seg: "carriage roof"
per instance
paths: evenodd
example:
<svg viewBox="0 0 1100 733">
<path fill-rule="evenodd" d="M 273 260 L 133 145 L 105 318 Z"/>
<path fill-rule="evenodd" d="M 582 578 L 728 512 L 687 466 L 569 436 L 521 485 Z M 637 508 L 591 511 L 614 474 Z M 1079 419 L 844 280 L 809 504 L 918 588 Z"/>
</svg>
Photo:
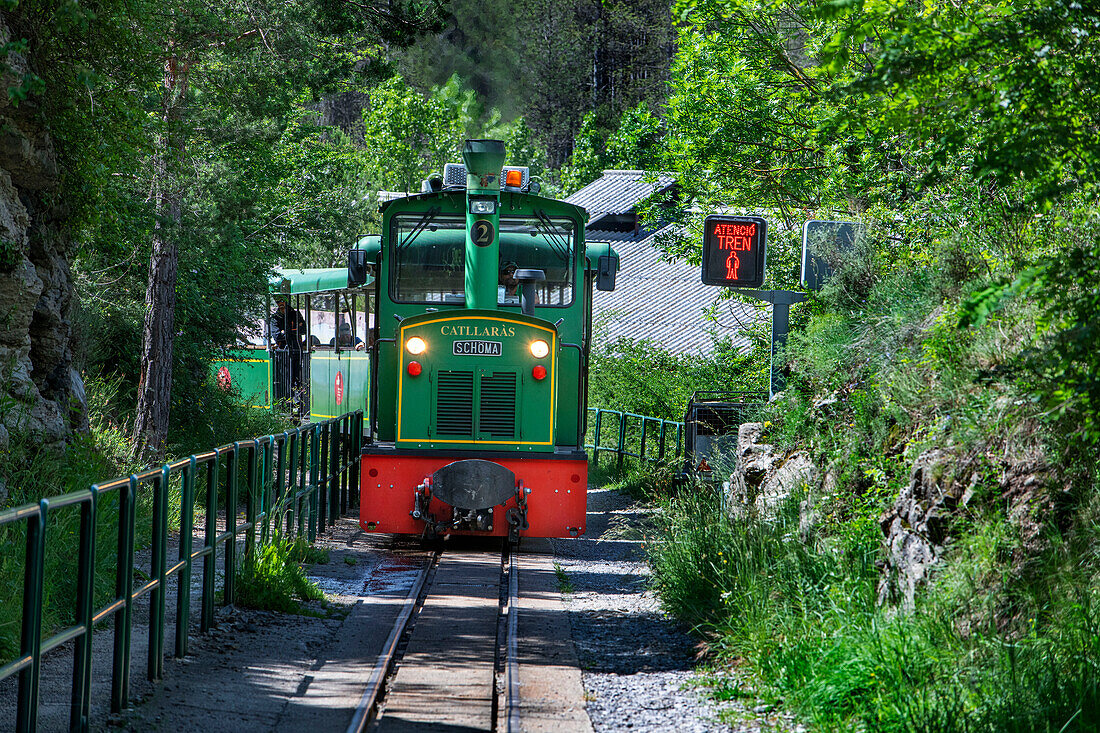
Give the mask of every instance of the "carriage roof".
<svg viewBox="0 0 1100 733">
<path fill-rule="evenodd" d="M 315 268 L 297 269 L 275 268 L 275 274 L 269 279 L 269 291 L 274 294 L 306 294 L 346 290 L 355 288 L 349 288 L 348 277 L 348 268 Z M 369 277 L 362 287 L 373 286 L 373 278 Z"/>
</svg>

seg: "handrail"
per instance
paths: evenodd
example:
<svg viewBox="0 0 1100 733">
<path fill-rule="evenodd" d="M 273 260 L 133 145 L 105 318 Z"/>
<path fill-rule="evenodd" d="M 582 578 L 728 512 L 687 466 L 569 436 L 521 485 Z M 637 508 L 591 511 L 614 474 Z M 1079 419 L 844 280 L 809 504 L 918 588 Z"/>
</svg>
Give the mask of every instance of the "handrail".
<svg viewBox="0 0 1100 733">
<path fill-rule="evenodd" d="M 583 447 L 592 450 L 592 462 L 598 466 L 600 452 L 613 453 L 618 456 L 618 463 L 620 467 L 626 457 L 633 457 L 639 460 L 656 461 L 664 460 L 668 451 L 669 427 L 676 429 L 676 441 L 672 456 L 676 457 L 682 454 L 684 424 L 678 421 L 601 408 L 588 408 L 588 412 L 595 415 L 593 442 Z M 605 415 L 615 416 L 616 422 L 616 442 L 614 447 L 604 446 L 601 437 Z M 637 436 L 637 452 L 633 452 L 630 448 L 628 437 L 628 427 L 632 418 L 639 422 L 634 431 L 641 431 Z M 656 455 L 650 450 L 654 436 L 657 441 Z"/>
<path fill-rule="evenodd" d="M 90 724 L 92 637 L 95 624 L 114 616 L 114 639 L 111 711 L 117 713 L 128 705 L 134 603 L 141 595 L 150 594 L 147 675 L 150 680 L 162 679 L 166 622 L 165 609 L 169 579 L 176 579 L 176 606 L 173 656 L 187 655 L 193 562 L 202 558 L 200 632 L 207 632 L 214 624 L 217 545 L 224 545 L 223 604 L 230 605 L 235 599 L 238 539 L 243 533 L 245 553 L 270 541 L 275 535 L 305 536 L 311 543 L 358 501 L 360 447 L 362 443 L 362 409 L 328 420 L 223 446 L 129 476 L 0 512 L 0 526 L 26 522 L 20 651 L 15 659 L 0 667 L 0 681 L 18 673 L 16 730 L 21 733 L 36 731 L 42 654 L 75 639 L 69 730 L 88 731 Z M 76 568 L 75 623 L 42 639 L 43 594 L 49 517 L 60 509 L 79 506 L 80 522 Z M 96 538 L 105 496 L 117 493 L 117 546 L 114 595 L 105 606 L 95 609 Z M 133 578 L 138 491 L 145 487 L 152 492 L 151 543 L 151 570 L 148 581 L 135 590 Z M 180 493 L 180 524 L 178 558 L 168 563 L 170 483 L 178 482 Z M 206 490 L 204 535 L 201 550 L 193 550 L 196 483 L 202 473 Z M 238 522 L 242 460 L 244 464 L 244 522 Z M 219 532 L 217 522 L 219 507 L 225 511 L 225 529 Z M 285 530 L 275 526 L 284 517 Z"/>
</svg>

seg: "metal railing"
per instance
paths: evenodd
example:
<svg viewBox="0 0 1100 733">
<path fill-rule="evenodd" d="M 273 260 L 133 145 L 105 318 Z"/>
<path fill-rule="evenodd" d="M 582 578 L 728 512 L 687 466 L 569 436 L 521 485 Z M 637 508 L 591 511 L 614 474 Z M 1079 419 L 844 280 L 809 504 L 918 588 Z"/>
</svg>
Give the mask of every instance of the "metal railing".
<svg viewBox="0 0 1100 733">
<path fill-rule="evenodd" d="M 224 545 L 223 604 L 230 605 L 235 599 L 239 539 L 243 534 L 245 554 L 276 536 L 305 537 L 311 542 L 358 500 L 358 466 L 362 436 L 362 410 L 338 418 L 232 444 L 136 474 L 0 512 L 0 527 L 22 522 L 27 525 L 19 657 L 0 668 L 0 681 L 18 673 L 16 731 L 36 731 L 42 655 L 67 642 L 75 642 L 69 730 L 86 731 L 90 725 L 92 637 L 95 626 L 113 617 L 114 629 L 111 712 L 118 712 L 128 704 L 134 602 L 149 593 L 148 679 L 162 679 L 168 579 L 177 579 L 173 656 L 187 655 L 193 562 L 202 558 L 200 629 L 204 633 L 214 625 L 217 545 Z M 42 639 L 43 593 L 50 515 L 66 507 L 80 507 L 74 624 Z M 118 521 L 114 594 L 106 605 L 95 608 L 96 534 L 104 516 Z M 140 489 L 148 487 L 152 495 L 151 536 L 151 571 L 148 581 L 134 588 L 136 513 Z M 168 565 L 170 488 L 179 487 L 180 522 L 177 559 Z M 199 479 L 205 488 L 204 535 L 201 548 L 193 549 L 194 516 Z M 99 511 L 109 496 L 117 496 L 117 511 Z M 218 531 L 218 509 L 225 511 L 224 529 Z M 244 500 L 244 522 L 240 522 L 240 499 Z M 240 495 L 242 472 L 246 491 Z M 285 517 L 285 530 L 278 522 Z"/>
<path fill-rule="evenodd" d="M 594 415 L 594 420 L 589 423 L 593 428 L 593 442 L 583 447 L 592 450 L 593 464 L 598 466 L 600 451 L 615 454 L 620 465 L 627 456 L 647 461 L 662 460 L 668 455 L 669 445 L 672 439 L 670 433 L 675 432 L 675 443 L 672 456 L 680 456 L 683 448 L 683 423 L 654 417 L 599 408 L 588 408 L 588 412 Z M 615 445 L 604 445 L 609 427 Z M 612 425 L 606 425 L 611 420 Z"/>
</svg>

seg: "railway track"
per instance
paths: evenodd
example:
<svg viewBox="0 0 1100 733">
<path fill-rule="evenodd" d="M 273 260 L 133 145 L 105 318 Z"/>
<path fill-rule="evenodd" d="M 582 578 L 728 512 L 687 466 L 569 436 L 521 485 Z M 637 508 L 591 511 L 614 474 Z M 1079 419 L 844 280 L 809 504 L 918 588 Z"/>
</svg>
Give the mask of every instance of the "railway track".
<svg viewBox="0 0 1100 733">
<path fill-rule="evenodd" d="M 465 548 L 454 552 L 436 551 L 415 580 L 375 665 L 347 731 L 389 733 L 435 730 L 519 731 L 519 688 L 517 647 L 518 563 L 505 542 L 492 550 Z"/>
</svg>

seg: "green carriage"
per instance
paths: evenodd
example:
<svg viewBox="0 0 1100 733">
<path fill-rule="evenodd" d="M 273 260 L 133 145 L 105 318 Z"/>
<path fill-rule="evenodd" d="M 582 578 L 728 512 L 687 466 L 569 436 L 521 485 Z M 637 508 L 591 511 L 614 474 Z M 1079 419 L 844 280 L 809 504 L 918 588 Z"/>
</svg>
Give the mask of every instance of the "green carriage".
<svg viewBox="0 0 1100 733">
<path fill-rule="evenodd" d="M 243 404 L 256 409 L 278 409 L 294 420 L 323 420 L 366 408 L 369 402 L 371 337 L 373 324 L 373 280 L 349 286 L 347 268 L 318 268 L 314 269 L 278 269 L 270 281 L 266 313 L 257 316 L 238 342 L 212 363 L 213 378 L 218 386 L 236 393 Z M 285 299 L 288 309 L 301 316 L 303 328 L 298 348 L 276 343 L 271 321 L 277 299 Z"/>
</svg>

